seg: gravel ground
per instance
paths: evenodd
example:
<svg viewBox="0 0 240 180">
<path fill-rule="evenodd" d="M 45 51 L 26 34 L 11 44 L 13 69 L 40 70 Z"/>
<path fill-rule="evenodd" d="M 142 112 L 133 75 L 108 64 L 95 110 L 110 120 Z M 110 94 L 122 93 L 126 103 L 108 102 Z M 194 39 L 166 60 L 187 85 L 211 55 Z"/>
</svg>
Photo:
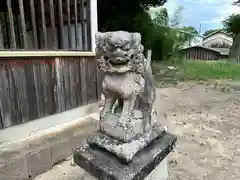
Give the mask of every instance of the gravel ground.
<svg viewBox="0 0 240 180">
<path fill-rule="evenodd" d="M 202 85 L 185 85 L 180 88 L 174 88 L 158 89 L 158 99 L 163 99 L 165 108 L 159 107 L 159 113 L 165 113 L 166 122 L 169 126 L 169 131 L 177 135 L 179 140 L 175 151 L 170 155 L 169 168 L 171 179 L 178 180 L 240 180 L 240 122 L 240 94 L 234 93 L 224 93 Z"/>
<path fill-rule="evenodd" d="M 240 180 L 240 122 L 240 94 L 234 93 L 226 93 L 215 90 L 208 86 L 193 84 L 188 84 L 184 83 L 178 87 L 157 89 L 156 108 L 163 124 L 168 126 L 168 131 L 178 136 L 178 142 L 174 151 L 169 156 L 169 164 L 170 180 L 176 180 Z M 91 180 L 92 178 L 80 168 L 74 165 L 71 159 L 58 165 L 51 170 L 37 177 L 33 180 Z"/>
</svg>

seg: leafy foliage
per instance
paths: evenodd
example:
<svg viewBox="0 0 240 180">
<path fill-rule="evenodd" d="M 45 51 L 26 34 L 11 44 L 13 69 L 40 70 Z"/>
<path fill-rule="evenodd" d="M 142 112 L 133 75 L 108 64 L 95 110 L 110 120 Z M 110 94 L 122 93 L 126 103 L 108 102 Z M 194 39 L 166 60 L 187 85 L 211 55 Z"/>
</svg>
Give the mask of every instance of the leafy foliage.
<svg viewBox="0 0 240 180">
<path fill-rule="evenodd" d="M 160 11 L 155 13 L 154 16 L 153 21 L 155 25 L 160 26 L 158 27 L 164 26 L 168 27 L 169 25 L 169 17 L 168 12 L 166 8 L 162 8 L 161 10 L 160 8 Z"/>
<path fill-rule="evenodd" d="M 223 23 L 224 28 L 227 32 L 232 33 L 235 35 L 239 33 L 240 33 L 240 14 L 233 14 L 231 15 L 224 20 Z"/>
<path fill-rule="evenodd" d="M 154 14 L 154 18 L 152 20 L 152 27 L 153 31 L 150 32 L 148 32 L 152 34 L 151 43 L 151 48 L 153 52 L 153 59 L 165 59 L 166 57 L 171 51 L 173 45 L 173 41 L 169 33 L 168 23 L 169 25 L 169 19 L 167 11 L 164 7 L 163 9 L 162 9 Z"/>
<path fill-rule="evenodd" d="M 137 27 L 137 32 L 141 33 L 143 39 L 142 40 L 143 43 L 145 47 L 145 49 L 151 48 L 152 44 L 152 39 L 153 41 L 156 32 L 155 29 L 154 25 L 150 16 L 147 12 L 144 11 L 137 14 L 134 20 L 134 22 L 133 26 L 136 27 Z"/>
<path fill-rule="evenodd" d="M 131 32 L 137 32 L 141 33 L 142 37 L 142 41 L 146 49 L 151 47 L 153 36 L 155 32 L 154 26 L 152 20 L 150 16 L 147 12 L 151 6 L 152 7 L 161 6 L 166 3 L 167 0 L 122 0 L 118 1 L 110 0 L 98 0 L 98 15 L 99 31 L 108 31 L 123 30 Z"/>
<path fill-rule="evenodd" d="M 223 25 L 225 30 L 228 32 L 233 34 L 234 36 L 233 43 L 229 54 L 231 59 L 235 59 L 236 62 L 239 62 L 240 54 L 240 14 L 232 14 L 223 21 Z"/>
<path fill-rule="evenodd" d="M 179 30 L 184 30 L 182 31 L 187 32 L 189 33 L 184 33 L 183 38 L 183 44 L 184 44 L 188 43 L 189 47 L 191 45 L 193 40 L 194 40 L 195 35 L 199 33 L 198 32 L 195 28 L 191 26 L 186 26 L 188 27 L 184 27 Z"/>
<path fill-rule="evenodd" d="M 122 30 L 131 31 L 139 31 L 140 28 L 133 25 L 136 25 L 136 18 L 143 14 L 143 19 L 147 19 L 146 15 L 144 12 L 150 9 L 148 7 L 161 6 L 165 3 L 166 3 L 166 0 L 122 0 L 118 1 L 110 0 L 98 0 L 98 14 L 99 30 L 102 31 L 110 31 L 122 29 Z"/>
<path fill-rule="evenodd" d="M 170 19 L 168 15 L 167 9 L 162 8 L 154 14 L 153 19 L 150 15 L 147 11 L 148 11 L 150 7 L 160 6 L 167 2 L 164 0 L 123 0 L 119 1 L 105 0 L 98 0 L 98 13 L 99 19 L 98 19 L 100 31 L 108 31 L 123 30 L 133 32 L 137 32 L 141 33 L 142 37 L 142 41 L 144 45 L 145 49 L 152 49 L 152 58 L 156 60 L 160 60 L 167 59 L 177 52 L 182 46 L 185 42 L 192 38 L 192 36 L 181 34 L 180 37 L 178 30 L 181 28 L 177 28 L 181 22 L 182 12 L 184 8 L 180 6 L 176 9 L 172 19 Z M 193 32 L 195 32 L 192 27 L 188 27 L 184 29 Z"/>
<path fill-rule="evenodd" d="M 178 28 L 177 26 L 181 23 L 181 19 L 183 7 L 179 6 L 175 11 L 173 18 L 169 19 L 167 11 L 164 7 L 154 14 L 153 22 L 154 32 L 152 32 L 153 36 L 152 41 L 151 48 L 153 51 L 153 59 L 160 59 L 165 60 L 171 58 L 169 57 L 177 56 L 179 49 L 183 48 L 186 43 L 191 42 L 194 37 L 193 33 L 194 34 L 198 34 L 198 32 L 194 28 L 190 26 L 188 27 Z"/>
</svg>

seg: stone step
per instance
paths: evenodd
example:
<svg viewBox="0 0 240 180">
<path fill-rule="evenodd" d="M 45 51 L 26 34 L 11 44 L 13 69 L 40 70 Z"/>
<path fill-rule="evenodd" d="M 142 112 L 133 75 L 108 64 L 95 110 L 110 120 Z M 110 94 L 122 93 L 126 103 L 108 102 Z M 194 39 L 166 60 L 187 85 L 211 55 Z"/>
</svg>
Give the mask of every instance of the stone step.
<svg viewBox="0 0 240 180">
<path fill-rule="evenodd" d="M 98 128 L 98 121 L 94 117 L 96 113 L 94 114 L 90 114 L 75 120 L 71 120 L 62 124 L 45 129 L 35 133 L 28 137 L 11 142 L 6 143 L 2 143 L 0 147 L 0 180 L 24 180 L 29 179 L 29 177 L 33 178 L 43 173 L 52 168 L 55 164 L 65 160 L 73 151 L 79 147 L 84 139 L 93 132 L 95 132 Z"/>
</svg>

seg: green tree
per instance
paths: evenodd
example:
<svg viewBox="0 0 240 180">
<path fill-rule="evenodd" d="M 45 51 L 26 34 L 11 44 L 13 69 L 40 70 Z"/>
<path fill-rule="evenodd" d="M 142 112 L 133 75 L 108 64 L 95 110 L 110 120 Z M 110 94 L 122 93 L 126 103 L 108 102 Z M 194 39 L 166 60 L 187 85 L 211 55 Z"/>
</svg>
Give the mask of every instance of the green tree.
<svg viewBox="0 0 240 180">
<path fill-rule="evenodd" d="M 98 19 L 100 31 L 112 31 L 117 30 L 136 31 L 141 33 L 143 43 L 146 49 L 152 49 L 153 54 L 152 55 L 153 59 L 158 60 L 167 59 L 174 54 L 180 45 L 182 45 L 182 41 L 179 41 L 178 32 L 176 27 L 180 25 L 182 16 L 183 6 L 179 6 L 175 11 L 173 18 L 169 18 L 167 9 L 162 8 L 156 13 L 152 19 L 148 11 L 150 7 L 160 6 L 167 2 L 164 0 L 130 0 L 132 1 L 126 0 L 116 1 L 108 0 L 103 2 L 103 0 L 98 0 L 98 13 L 99 19 Z"/>
<path fill-rule="evenodd" d="M 153 31 L 149 32 L 152 34 L 151 43 L 151 48 L 153 53 L 152 55 L 153 59 L 158 60 L 160 60 L 167 59 L 167 56 L 172 52 L 173 42 L 172 38 L 170 35 L 170 31 L 168 26 L 169 22 L 169 18 L 168 14 L 167 9 L 163 8 L 162 7 L 159 11 L 155 12 L 152 21 L 152 27 Z"/>
<path fill-rule="evenodd" d="M 122 0 L 118 1 L 110 0 L 98 0 L 98 25 L 99 31 L 108 31 L 123 30 L 133 32 L 137 32 L 141 33 L 142 37 L 142 41 L 146 49 L 151 48 L 151 39 L 153 38 L 154 28 L 151 17 L 147 12 L 150 7 L 154 7 L 161 6 L 165 4 L 167 0 Z"/>
<path fill-rule="evenodd" d="M 160 26 L 158 27 L 164 26 L 168 27 L 169 25 L 169 17 L 168 12 L 166 8 L 161 8 L 159 11 L 154 13 L 154 17 L 153 20 L 155 25 Z"/>
<path fill-rule="evenodd" d="M 183 39 L 183 43 L 185 46 L 187 42 L 188 46 L 192 46 L 191 45 L 195 37 L 195 35 L 198 35 L 198 32 L 195 28 L 191 26 L 186 26 L 188 27 L 184 27 L 179 30 L 181 30 L 186 33 L 182 33 L 183 38 L 182 41 Z"/>
<path fill-rule="evenodd" d="M 183 6 L 178 6 L 180 7 L 177 7 L 174 14 L 172 18 L 169 18 L 167 10 L 164 8 L 162 8 L 153 15 L 153 19 L 154 31 L 152 41 L 152 45 L 153 55 L 154 59 L 168 59 L 169 57 L 176 56 L 181 48 L 187 43 L 191 43 L 194 38 L 194 34 L 198 34 L 197 30 L 193 27 L 189 26 L 189 27 L 178 28 L 177 26 L 179 26 L 181 22 L 182 16 Z"/>
<path fill-rule="evenodd" d="M 230 58 L 234 59 L 237 61 L 235 62 L 240 62 L 240 14 L 232 14 L 223 21 L 223 25 L 225 30 L 228 32 L 233 34 L 233 44 L 232 46 L 229 54 Z"/>
<path fill-rule="evenodd" d="M 123 29 L 121 30 L 132 31 L 139 31 L 139 27 L 135 27 L 136 22 L 136 18 L 140 15 L 147 16 L 144 12 L 148 11 L 150 7 L 161 6 L 165 3 L 166 3 L 166 0 L 122 0 L 118 1 L 110 0 L 98 0 L 98 14 L 99 30 L 102 31 L 109 31 Z"/>
<path fill-rule="evenodd" d="M 239 33 L 240 33 L 240 14 L 232 14 L 223 21 L 224 30 L 225 30 L 230 33 L 234 33 L 232 34 L 236 35 Z"/>
<path fill-rule="evenodd" d="M 151 32 L 152 36 L 152 41 L 151 39 L 152 44 L 151 48 L 153 51 L 153 58 L 156 59 L 165 59 L 165 60 L 173 56 L 177 56 L 178 52 L 182 48 L 187 44 L 191 44 L 195 36 L 195 34 L 198 34 L 197 30 L 193 27 L 190 26 L 181 28 L 177 27 L 181 24 L 182 14 L 182 10 L 183 12 L 184 8 L 183 6 L 178 6 L 175 11 L 172 18 L 169 18 L 168 14 L 167 9 L 163 8 L 153 14 L 153 26 L 154 31 Z"/>
<path fill-rule="evenodd" d="M 133 25 L 134 27 L 138 27 L 138 32 L 141 33 L 142 37 L 142 41 L 145 47 L 145 49 L 151 49 L 152 45 L 152 38 L 153 40 L 156 33 L 154 25 L 150 16 L 146 11 L 144 11 L 137 14 L 134 20 L 134 24 Z"/>
</svg>

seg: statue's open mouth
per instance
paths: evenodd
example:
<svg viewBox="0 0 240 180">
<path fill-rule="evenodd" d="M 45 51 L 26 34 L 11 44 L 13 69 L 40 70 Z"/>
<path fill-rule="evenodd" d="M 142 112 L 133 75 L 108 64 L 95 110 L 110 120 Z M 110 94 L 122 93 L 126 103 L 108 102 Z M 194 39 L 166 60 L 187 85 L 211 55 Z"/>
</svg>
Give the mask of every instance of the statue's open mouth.
<svg viewBox="0 0 240 180">
<path fill-rule="evenodd" d="M 117 59 L 113 60 L 109 60 L 110 64 L 113 66 L 126 66 L 129 62 L 129 61 L 127 58 L 126 60 L 120 59 Z"/>
</svg>

